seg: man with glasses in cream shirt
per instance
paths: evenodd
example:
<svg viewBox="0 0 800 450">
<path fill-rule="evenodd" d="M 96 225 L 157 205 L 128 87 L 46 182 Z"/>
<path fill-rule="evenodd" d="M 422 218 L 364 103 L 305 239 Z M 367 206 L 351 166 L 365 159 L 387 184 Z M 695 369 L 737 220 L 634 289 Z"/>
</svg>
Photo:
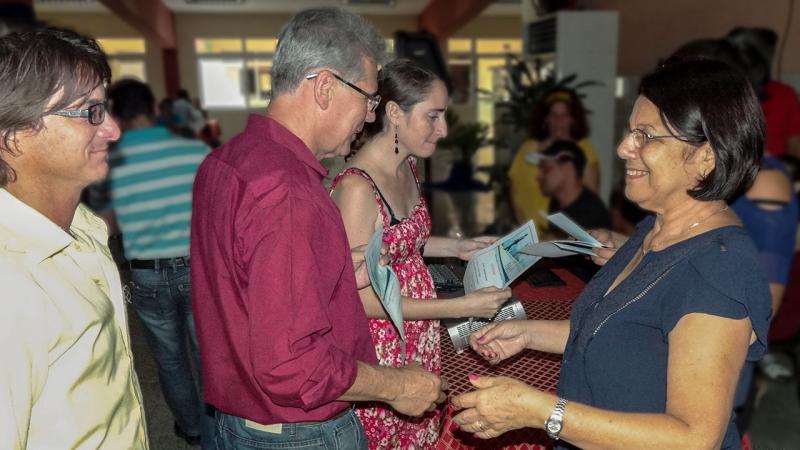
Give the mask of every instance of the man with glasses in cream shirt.
<svg viewBox="0 0 800 450">
<path fill-rule="evenodd" d="M 82 189 L 105 178 L 108 172 L 108 145 L 120 137 L 119 127 L 105 112 L 105 87 L 111 73 L 104 54 L 95 41 L 65 30 L 43 29 L 11 34 L 0 39 L 0 96 L 4 102 L 0 115 L 0 280 L 3 308 L 0 324 L 0 449 L 148 449 L 148 445 L 140 389 L 134 369 L 120 279 L 107 246 L 107 226 L 79 202 Z"/>
</svg>

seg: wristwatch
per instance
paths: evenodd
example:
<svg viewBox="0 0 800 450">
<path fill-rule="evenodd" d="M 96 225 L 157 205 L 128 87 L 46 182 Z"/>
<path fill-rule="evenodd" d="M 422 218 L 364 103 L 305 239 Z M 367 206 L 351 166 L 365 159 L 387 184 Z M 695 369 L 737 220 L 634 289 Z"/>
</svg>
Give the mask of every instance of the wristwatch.
<svg viewBox="0 0 800 450">
<path fill-rule="evenodd" d="M 567 399 L 559 397 L 557 402 L 549 418 L 544 422 L 544 429 L 549 437 L 554 440 L 558 440 L 563 426 L 563 417 L 567 403 Z"/>
</svg>

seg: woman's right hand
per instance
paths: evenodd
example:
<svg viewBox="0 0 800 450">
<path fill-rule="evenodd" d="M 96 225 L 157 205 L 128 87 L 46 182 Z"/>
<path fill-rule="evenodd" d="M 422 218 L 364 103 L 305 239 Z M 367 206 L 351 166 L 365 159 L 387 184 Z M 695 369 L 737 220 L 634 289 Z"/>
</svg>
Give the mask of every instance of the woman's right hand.
<svg viewBox="0 0 800 450">
<path fill-rule="evenodd" d="M 460 316 L 465 317 L 476 317 L 490 319 L 495 316 L 500 307 L 510 298 L 512 293 L 510 288 L 487 287 L 471 292 L 460 299 L 463 306 Z"/>
<path fill-rule="evenodd" d="M 599 241 L 604 247 L 593 248 L 592 261 L 596 264 L 601 266 L 605 264 L 627 240 L 628 237 L 616 232 L 606 229 L 593 229 L 588 231 L 590 235 Z"/>
<path fill-rule="evenodd" d="M 491 364 L 496 364 L 510 357 L 515 355 L 528 347 L 531 339 L 528 326 L 529 321 L 523 320 L 509 320 L 489 324 L 475 332 L 470 337 L 470 344 L 473 349 Z"/>
</svg>

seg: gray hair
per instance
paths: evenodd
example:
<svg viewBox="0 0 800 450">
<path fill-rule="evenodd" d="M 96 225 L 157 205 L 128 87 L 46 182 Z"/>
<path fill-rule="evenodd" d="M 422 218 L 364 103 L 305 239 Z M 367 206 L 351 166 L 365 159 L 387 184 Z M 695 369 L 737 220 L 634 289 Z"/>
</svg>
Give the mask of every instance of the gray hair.
<svg viewBox="0 0 800 450">
<path fill-rule="evenodd" d="M 385 58 L 385 43 L 382 37 L 369 22 L 360 16 L 340 8 L 331 7 L 310 9 L 298 13 L 284 27 L 280 34 L 272 68 L 272 93 L 273 97 L 292 92 L 298 87 L 310 70 L 317 68 L 327 68 L 336 72 L 345 79 L 352 82 L 362 81 L 366 75 L 363 70 L 362 63 L 364 57 L 381 64 Z"/>
</svg>

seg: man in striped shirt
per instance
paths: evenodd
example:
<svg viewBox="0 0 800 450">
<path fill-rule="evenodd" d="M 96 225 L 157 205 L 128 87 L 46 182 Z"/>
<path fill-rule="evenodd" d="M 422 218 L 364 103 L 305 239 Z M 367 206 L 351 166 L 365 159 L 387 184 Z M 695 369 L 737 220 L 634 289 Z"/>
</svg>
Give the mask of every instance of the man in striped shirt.
<svg viewBox="0 0 800 450">
<path fill-rule="evenodd" d="M 158 367 L 160 384 L 166 401 L 175 418 L 174 432 L 192 445 L 210 438 L 213 434 L 210 418 L 206 419 L 203 402 L 193 375 L 192 364 L 199 370 L 199 355 L 190 299 L 190 273 L 189 246 L 192 188 L 196 170 L 210 149 L 202 142 L 173 135 L 166 128 L 155 125 L 155 100 L 151 89 L 143 82 L 125 78 L 111 86 L 108 95 L 111 105 L 111 112 L 120 125 L 123 135 L 111 152 L 109 186 L 112 208 L 121 233 L 125 256 L 130 267 L 132 303 L 146 331 L 146 337 Z M 189 350 L 186 345 L 186 332 L 189 337 Z"/>
</svg>

